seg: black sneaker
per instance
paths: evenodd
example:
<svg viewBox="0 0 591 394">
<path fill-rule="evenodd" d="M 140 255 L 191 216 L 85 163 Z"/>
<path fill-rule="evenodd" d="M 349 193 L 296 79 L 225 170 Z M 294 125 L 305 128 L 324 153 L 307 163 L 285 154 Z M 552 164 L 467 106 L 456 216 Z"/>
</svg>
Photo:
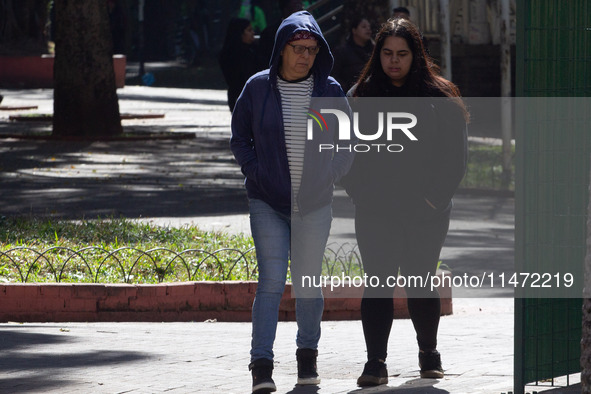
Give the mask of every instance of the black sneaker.
<svg viewBox="0 0 591 394">
<path fill-rule="evenodd" d="M 361 387 L 374 386 L 382 385 L 388 383 L 388 376 L 387 367 L 384 360 L 378 359 L 374 359 L 369 361 L 365 364 L 364 369 L 361 376 L 357 380 L 357 385 Z"/>
<path fill-rule="evenodd" d="M 320 379 L 317 370 L 317 359 L 318 351 L 314 349 L 297 349 L 296 353 L 298 376 L 297 384 L 302 385 L 316 385 L 320 383 Z"/>
<path fill-rule="evenodd" d="M 252 393 L 255 394 L 271 393 L 276 391 L 276 387 L 274 382 L 272 378 L 273 362 L 272 360 L 262 358 L 254 361 L 249 365 L 249 370 L 251 370 L 253 382 Z"/>
<path fill-rule="evenodd" d="M 419 358 L 420 374 L 421 378 L 431 378 L 440 379 L 444 377 L 444 372 L 442 368 L 441 361 L 440 353 L 436 350 L 424 352 L 419 352 Z"/>
</svg>

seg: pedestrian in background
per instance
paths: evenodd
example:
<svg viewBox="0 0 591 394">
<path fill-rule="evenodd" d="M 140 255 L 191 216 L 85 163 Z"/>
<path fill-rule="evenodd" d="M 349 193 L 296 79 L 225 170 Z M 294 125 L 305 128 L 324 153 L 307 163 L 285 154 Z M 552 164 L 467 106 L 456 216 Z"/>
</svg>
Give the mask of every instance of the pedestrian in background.
<svg viewBox="0 0 591 394">
<path fill-rule="evenodd" d="M 275 36 L 278 29 L 283 20 L 295 12 L 303 10 L 302 1 L 300 0 L 279 0 L 277 3 L 279 7 L 281 16 L 281 21 L 267 26 L 262 32 L 260 37 L 258 50 L 261 62 L 268 68 L 270 62 L 274 44 L 275 42 Z"/>
<path fill-rule="evenodd" d="M 410 19 L 411 14 L 409 9 L 405 7 L 397 7 L 393 9 L 392 19 L 393 18 L 400 18 L 405 19 L 411 21 L 411 17 Z M 428 41 L 420 31 L 421 37 L 421 39 L 426 53 L 429 55 L 428 42 Z M 414 23 L 418 26 L 418 22 Z M 416 20 L 416 15 L 415 18 Z"/>
<path fill-rule="evenodd" d="M 320 382 L 316 365 L 321 330 L 320 326 L 324 303 L 321 289 L 317 287 L 305 287 L 301 285 L 304 276 L 319 277 L 332 219 L 331 203 L 334 185 L 347 171 L 354 156 L 349 152 L 319 152 L 317 142 L 307 139 L 307 113 L 312 97 L 339 97 L 346 106 L 344 94 L 336 81 L 329 76 L 333 63 L 331 51 L 318 25 L 310 13 L 301 10 L 286 18 L 280 26 L 276 35 L 270 68 L 258 73 L 248 81 L 237 102 L 232 117 L 231 149 L 246 178 L 245 184 L 249 201 L 250 223 L 256 251 L 259 278 L 252 313 L 251 369 L 253 381 L 252 393 L 265 393 L 277 390 L 272 375 L 274 354 L 273 349 L 277 326 L 280 301 L 284 292 L 289 259 L 293 287 L 296 299 L 297 351 L 298 384 L 316 384 Z M 333 142 L 337 127 L 336 121 L 317 134 L 320 142 Z"/>
<path fill-rule="evenodd" d="M 392 19 L 393 18 L 401 18 L 405 19 L 410 20 L 410 12 L 408 8 L 404 7 L 397 7 L 393 9 Z"/>
<path fill-rule="evenodd" d="M 372 32 L 370 22 L 364 17 L 360 16 L 352 20 L 349 34 L 345 43 L 341 46 L 335 49 L 334 54 L 335 61 L 332 73 L 331 75 L 340 83 L 345 93 L 353 86 L 371 55 L 374 45 L 372 41 Z"/>
<path fill-rule="evenodd" d="M 466 112 L 457 87 L 440 76 L 436 67 L 425 51 L 418 28 L 407 19 L 388 19 L 377 35 L 375 49 L 358 82 L 349 93 L 354 97 L 405 98 L 395 102 L 396 111 L 401 110 L 406 103 L 417 102 L 412 112 L 418 117 L 418 123 L 411 131 L 418 140 L 410 142 L 405 134 L 381 142 L 405 144 L 404 150 L 396 153 L 357 154 L 353 166 L 343 182 L 355 205 L 355 222 L 356 234 L 365 274 L 378 277 L 383 285 L 388 277 L 407 276 L 420 276 L 424 278 L 435 275 L 441 249 L 448 230 L 453 196 L 465 172 L 467 151 Z M 393 317 L 393 288 L 365 287 L 361 305 L 362 324 L 367 350 L 367 362 L 357 382 L 360 387 L 386 384 L 388 380 L 386 364 L 387 348 Z M 408 309 L 417 337 L 419 352 L 420 377 L 425 378 L 442 378 L 444 374 L 437 346 L 437 335 L 441 308 L 439 295 L 436 289 L 407 286 Z"/>
<path fill-rule="evenodd" d="M 256 34 L 259 34 L 266 28 L 267 24 L 265 14 L 263 10 L 259 5 L 257 0 L 242 0 L 238 13 L 238 17 L 247 19 L 251 21 L 254 30 Z"/>
<path fill-rule="evenodd" d="M 228 86 L 228 90 L 227 94 L 230 111 L 233 111 L 236 101 L 246 82 L 250 77 L 263 68 L 258 61 L 255 45 L 255 36 L 251 23 L 248 19 L 240 18 L 232 18 L 229 23 L 223 46 L 218 59 L 225 80 Z"/>
</svg>

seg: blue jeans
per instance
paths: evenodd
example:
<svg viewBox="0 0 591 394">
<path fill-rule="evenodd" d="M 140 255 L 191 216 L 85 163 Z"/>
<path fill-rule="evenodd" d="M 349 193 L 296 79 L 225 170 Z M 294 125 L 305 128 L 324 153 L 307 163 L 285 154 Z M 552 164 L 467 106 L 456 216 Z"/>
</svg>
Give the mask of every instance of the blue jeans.
<svg viewBox="0 0 591 394">
<path fill-rule="evenodd" d="M 252 327 L 251 361 L 263 358 L 273 360 L 273 345 L 276 334 L 279 306 L 284 291 L 288 266 L 288 259 L 291 253 L 291 276 L 296 299 L 296 318 L 298 330 L 296 340 L 297 348 L 317 349 L 320 336 L 320 326 L 324 303 L 321 289 L 316 287 L 305 287 L 299 286 L 302 276 L 321 276 L 322 262 L 332 220 L 332 212 L 330 204 L 303 217 L 298 214 L 290 216 L 279 213 L 262 200 L 250 199 L 249 204 L 251 229 L 255 245 L 259 275 L 258 285 L 252 311 Z"/>
</svg>

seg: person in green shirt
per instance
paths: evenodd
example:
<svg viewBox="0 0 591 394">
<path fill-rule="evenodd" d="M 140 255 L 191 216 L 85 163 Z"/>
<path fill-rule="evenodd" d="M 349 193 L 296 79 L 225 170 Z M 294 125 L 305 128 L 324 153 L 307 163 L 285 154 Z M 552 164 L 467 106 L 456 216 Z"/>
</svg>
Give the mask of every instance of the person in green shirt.
<svg viewBox="0 0 591 394">
<path fill-rule="evenodd" d="M 266 28 L 267 24 L 264 11 L 252 0 L 242 0 L 241 5 L 239 11 L 238 17 L 250 20 L 253 28 L 256 34 L 259 34 Z"/>
</svg>

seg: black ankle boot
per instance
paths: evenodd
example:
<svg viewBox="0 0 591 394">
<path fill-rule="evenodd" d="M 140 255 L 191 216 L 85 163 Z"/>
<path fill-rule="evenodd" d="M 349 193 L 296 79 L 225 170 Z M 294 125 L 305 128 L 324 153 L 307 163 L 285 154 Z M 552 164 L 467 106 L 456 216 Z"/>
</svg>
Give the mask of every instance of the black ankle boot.
<svg viewBox="0 0 591 394">
<path fill-rule="evenodd" d="M 357 379 L 357 385 L 361 387 L 374 386 L 382 385 L 388 383 L 388 376 L 387 367 L 384 360 L 378 359 L 372 359 L 365 364 L 364 369 L 361 376 Z"/>
<path fill-rule="evenodd" d="M 441 361 L 440 353 L 436 350 L 429 351 L 419 351 L 419 358 L 420 374 L 421 378 L 431 378 L 440 379 L 444 377 L 444 372 L 442 368 Z"/>
<path fill-rule="evenodd" d="M 252 393 L 255 394 L 261 394 L 275 392 L 276 388 L 275 384 L 272 378 L 273 365 L 273 361 L 268 359 L 261 358 L 251 362 L 249 366 L 249 370 L 251 370 L 253 382 Z"/>
<path fill-rule="evenodd" d="M 297 349 L 296 354 L 297 363 L 298 371 L 298 377 L 297 384 L 302 385 L 316 385 L 320 383 L 320 379 L 317 372 L 317 359 L 318 351 L 314 349 Z"/>
</svg>

